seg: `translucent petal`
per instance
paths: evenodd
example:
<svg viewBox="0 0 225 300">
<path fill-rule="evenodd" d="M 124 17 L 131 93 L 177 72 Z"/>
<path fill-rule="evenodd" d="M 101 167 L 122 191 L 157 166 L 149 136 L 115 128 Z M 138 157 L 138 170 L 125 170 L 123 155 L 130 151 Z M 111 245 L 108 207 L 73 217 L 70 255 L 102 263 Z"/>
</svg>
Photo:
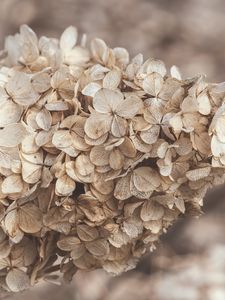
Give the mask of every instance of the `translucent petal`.
<svg viewBox="0 0 225 300">
<path fill-rule="evenodd" d="M 107 113 L 114 112 L 119 104 L 121 103 L 123 99 L 123 95 L 122 93 L 118 91 L 114 91 L 107 89 L 100 89 L 95 95 L 93 99 L 93 106 L 95 109 L 97 111 L 101 113 Z"/>
<path fill-rule="evenodd" d="M 76 44 L 77 43 L 77 39 L 78 35 L 77 30 L 74 26 L 71 26 L 64 30 L 64 31 L 61 36 L 60 41 L 60 48 L 64 50 L 69 50 L 73 48 Z"/>
<path fill-rule="evenodd" d="M 97 139 L 109 132 L 111 127 L 112 120 L 112 116 L 104 114 L 99 114 L 95 113 L 97 114 L 91 114 L 91 115 L 87 120 L 84 127 L 85 132 L 89 138 L 90 137 L 92 139 Z"/>
</svg>

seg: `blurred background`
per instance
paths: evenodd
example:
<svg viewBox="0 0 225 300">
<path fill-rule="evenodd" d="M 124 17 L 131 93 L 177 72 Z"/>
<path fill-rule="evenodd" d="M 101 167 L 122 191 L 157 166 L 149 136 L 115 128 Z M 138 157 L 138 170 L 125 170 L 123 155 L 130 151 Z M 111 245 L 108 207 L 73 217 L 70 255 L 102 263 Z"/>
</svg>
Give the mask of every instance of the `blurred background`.
<svg viewBox="0 0 225 300">
<path fill-rule="evenodd" d="M 0 48 L 4 47 L 4 36 L 17 32 L 19 25 L 25 23 L 32 27 L 40 35 L 58 37 L 65 28 L 70 25 L 76 25 L 81 33 L 87 33 L 89 39 L 96 37 L 102 38 L 112 47 L 119 46 L 126 47 L 132 56 L 142 51 L 146 58 L 150 56 L 164 60 L 168 68 L 175 64 L 179 67 L 184 76 L 192 76 L 198 74 L 206 74 L 209 81 L 214 82 L 225 81 L 225 0 L 190 0 L 186 1 L 176 0 L 59 0 L 0 0 Z M 144 258 L 139 264 L 136 269 L 118 277 L 111 277 L 102 271 L 86 272 L 80 272 L 76 275 L 71 285 L 56 286 L 48 283 L 44 283 L 27 292 L 10 297 L 15 300 L 54 300 L 155 300 L 225 300 L 225 200 L 225 187 L 221 187 L 209 192 L 205 200 L 204 215 L 199 219 L 182 219 L 163 237 L 157 251 Z"/>
</svg>

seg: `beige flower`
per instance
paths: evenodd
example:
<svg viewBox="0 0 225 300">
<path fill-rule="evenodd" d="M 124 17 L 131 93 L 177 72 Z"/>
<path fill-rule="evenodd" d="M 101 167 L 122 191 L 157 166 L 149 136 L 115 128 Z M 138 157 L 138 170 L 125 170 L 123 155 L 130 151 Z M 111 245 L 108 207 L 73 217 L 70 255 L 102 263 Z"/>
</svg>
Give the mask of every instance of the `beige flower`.
<svg viewBox="0 0 225 300">
<path fill-rule="evenodd" d="M 113 136 L 118 137 L 122 137 L 126 135 L 128 125 L 126 120 L 131 119 L 144 107 L 140 98 L 135 96 L 131 96 L 124 99 L 124 97 L 122 93 L 118 91 L 114 91 L 107 89 L 100 89 L 95 95 L 93 99 L 93 106 L 95 110 L 91 112 L 90 116 L 87 120 L 85 124 L 85 132 L 90 138 L 95 139 L 100 137 L 109 132 L 111 132 Z"/>
<path fill-rule="evenodd" d="M 144 62 L 142 53 L 130 60 L 127 49 L 117 47 L 111 50 L 102 39 L 94 39 L 88 49 L 85 34 L 79 44 L 77 29 L 71 26 L 64 31 L 59 39 L 43 37 L 39 38 L 28 26 L 22 25 L 19 33 L 6 39 L 4 55 L 0 59 L 0 233 L 0 248 L 1 290 L 19 292 L 32 286 L 41 279 L 55 281 L 56 270 L 67 280 L 71 280 L 77 269 L 91 270 L 101 268 L 111 273 L 117 274 L 134 268 L 140 257 L 149 250 L 153 250 L 161 235 L 183 214 L 200 215 L 204 197 L 208 189 L 225 181 L 225 107 L 224 102 L 225 84 L 207 84 L 202 76 L 183 80 L 178 69 L 174 65 L 168 75 L 163 61 L 151 58 Z"/>
</svg>

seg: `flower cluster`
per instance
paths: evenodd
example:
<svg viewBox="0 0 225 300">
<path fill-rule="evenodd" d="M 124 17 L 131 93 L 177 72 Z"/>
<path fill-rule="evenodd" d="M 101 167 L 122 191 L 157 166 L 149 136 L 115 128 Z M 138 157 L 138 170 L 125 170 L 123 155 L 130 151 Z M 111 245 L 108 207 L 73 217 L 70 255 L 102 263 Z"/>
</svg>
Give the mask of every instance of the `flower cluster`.
<svg viewBox="0 0 225 300">
<path fill-rule="evenodd" d="M 79 42 L 76 28 L 71 26 L 64 31 L 59 40 L 45 37 L 38 38 L 28 26 L 22 25 L 18 34 L 6 38 L 5 49 L 1 52 L 0 67 L 0 255 L 0 285 L 3 290 L 16 292 L 27 288 L 41 279 L 55 281 L 56 272 L 62 273 L 65 280 L 70 280 L 77 269 L 90 269 L 102 268 L 111 273 L 118 274 L 133 268 L 141 256 L 153 249 L 160 236 L 182 214 L 200 215 L 202 200 L 208 188 L 224 182 L 225 150 L 225 84 L 207 84 L 202 76 L 184 80 L 174 65 L 169 75 L 163 62 L 152 58 L 144 61 L 141 53 L 131 59 L 126 49 L 117 47 L 111 50 L 101 39 L 94 39 L 87 48 L 85 34 Z"/>
</svg>

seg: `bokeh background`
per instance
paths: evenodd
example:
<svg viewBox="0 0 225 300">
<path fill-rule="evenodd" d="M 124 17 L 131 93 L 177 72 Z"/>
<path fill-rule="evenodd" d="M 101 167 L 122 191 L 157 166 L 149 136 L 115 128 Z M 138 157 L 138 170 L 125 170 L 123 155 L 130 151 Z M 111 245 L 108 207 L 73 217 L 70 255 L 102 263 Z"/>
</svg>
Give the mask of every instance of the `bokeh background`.
<svg viewBox="0 0 225 300">
<path fill-rule="evenodd" d="M 209 81 L 214 82 L 220 82 L 225 81 L 225 6 L 224 0 L 84 0 L 0 0 L 0 48 L 4 47 L 4 36 L 18 32 L 18 27 L 24 23 L 28 24 L 40 35 L 58 37 L 65 28 L 70 25 L 76 25 L 81 33 L 87 33 L 89 38 L 98 37 L 103 38 L 111 47 L 118 46 L 126 47 L 132 55 L 142 52 L 146 58 L 150 56 L 164 60 L 168 68 L 175 64 L 180 68 L 182 75 L 190 77 L 197 74 L 206 74 Z M 145 257 L 139 264 L 136 269 L 118 277 L 111 277 L 102 271 L 86 272 L 79 272 L 70 286 L 64 285 L 58 286 L 48 283 L 40 284 L 31 291 L 10 297 L 15 300 L 62 300 L 190 300 L 225 300 L 225 187 L 220 187 L 209 192 L 205 200 L 204 213 L 200 219 L 181 219 L 162 239 L 157 251 Z"/>
</svg>

